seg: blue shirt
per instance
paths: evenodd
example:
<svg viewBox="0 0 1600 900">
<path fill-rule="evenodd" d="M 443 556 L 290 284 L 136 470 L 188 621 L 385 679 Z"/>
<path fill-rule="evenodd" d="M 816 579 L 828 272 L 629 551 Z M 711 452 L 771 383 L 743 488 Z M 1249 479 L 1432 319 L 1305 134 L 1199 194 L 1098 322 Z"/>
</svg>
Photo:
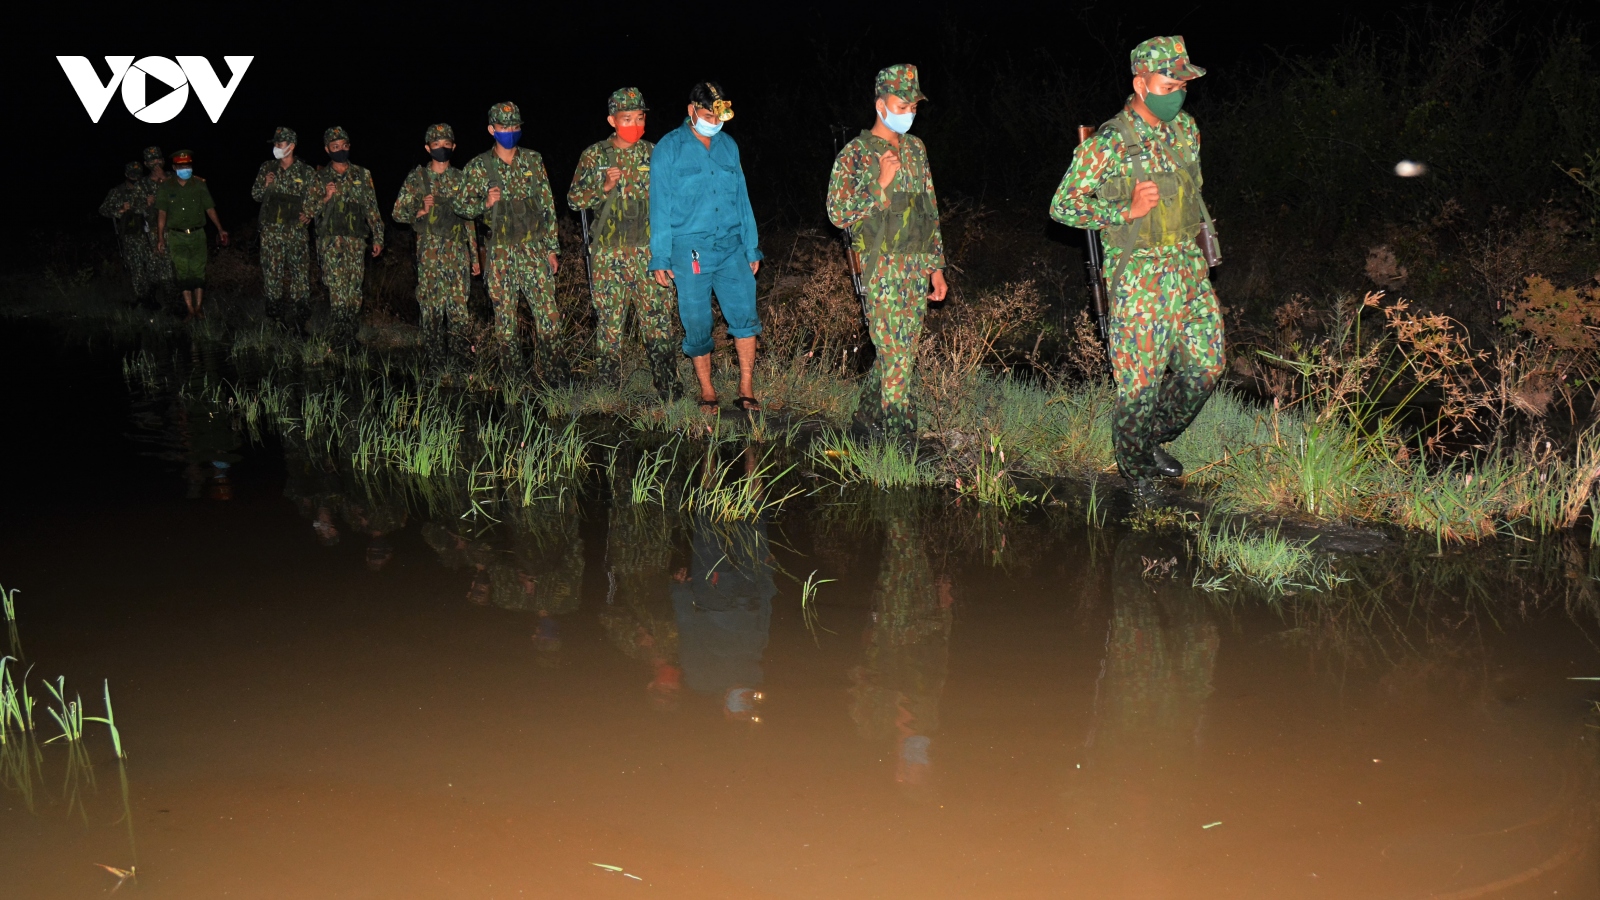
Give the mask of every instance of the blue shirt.
<svg viewBox="0 0 1600 900">
<path fill-rule="evenodd" d="M 763 259 L 759 250 L 757 229 L 735 141 L 721 132 L 711 138 L 709 150 L 699 141 L 687 118 L 681 126 L 661 139 L 650 160 L 650 270 L 691 270 L 692 252 L 698 252 L 702 272 L 709 272 L 731 261 L 746 264 Z"/>
</svg>

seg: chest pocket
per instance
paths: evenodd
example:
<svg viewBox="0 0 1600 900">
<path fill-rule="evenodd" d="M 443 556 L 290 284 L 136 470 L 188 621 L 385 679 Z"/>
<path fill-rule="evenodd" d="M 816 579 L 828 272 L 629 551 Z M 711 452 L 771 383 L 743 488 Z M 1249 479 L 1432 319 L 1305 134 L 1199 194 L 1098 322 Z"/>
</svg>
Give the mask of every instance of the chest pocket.
<svg viewBox="0 0 1600 900">
<path fill-rule="evenodd" d="M 540 209 L 532 199 L 525 197 L 512 197 L 504 182 L 502 164 L 498 158 L 491 155 L 488 164 L 488 187 L 501 187 L 502 197 L 488 212 L 486 218 L 491 238 L 498 244 L 534 242 L 536 233 L 547 223 L 548 211 Z"/>
<path fill-rule="evenodd" d="M 434 204 L 428 216 L 420 216 L 413 221 L 413 229 L 419 234 L 462 241 L 466 240 L 465 220 L 455 214 L 444 194 L 450 191 L 451 186 L 445 180 L 437 178 L 429 168 L 421 167 L 425 195 L 430 193 L 434 194 Z"/>
<path fill-rule="evenodd" d="M 281 182 L 275 179 L 274 188 L 292 186 L 294 190 L 285 190 L 269 189 L 263 202 L 261 221 L 263 225 L 284 226 L 300 226 L 299 217 L 303 208 L 303 185 L 297 181 Z"/>
<path fill-rule="evenodd" d="M 354 178 L 348 178 L 338 182 L 339 190 L 324 207 L 318 219 L 319 230 L 323 236 L 338 237 L 364 237 L 369 233 L 365 203 L 350 196 L 351 189 L 357 184 Z"/>
<path fill-rule="evenodd" d="M 1192 242 L 1208 217 L 1201 196 L 1201 173 L 1198 158 L 1191 145 L 1185 144 L 1177 149 L 1174 171 L 1153 171 L 1150 158 L 1132 125 L 1119 118 L 1107 123 L 1102 129 L 1115 131 L 1122 139 L 1124 169 L 1130 174 L 1109 179 L 1096 190 L 1098 197 L 1110 201 L 1127 201 L 1133 196 L 1135 184 L 1145 181 L 1155 182 L 1161 200 L 1148 214 L 1124 225 L 1105 228 L 1103 234 L 1106 243 L 1123 251 L 1180 247 Z"/>
</svg>

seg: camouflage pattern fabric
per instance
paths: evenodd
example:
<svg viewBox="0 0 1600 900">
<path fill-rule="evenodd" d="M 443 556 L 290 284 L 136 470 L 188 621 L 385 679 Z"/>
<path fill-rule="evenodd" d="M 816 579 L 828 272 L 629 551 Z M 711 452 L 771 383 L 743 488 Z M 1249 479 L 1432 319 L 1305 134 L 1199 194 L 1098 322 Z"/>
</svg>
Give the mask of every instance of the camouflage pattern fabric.
<svg viewBox="0 0 1600 900">
<path fill-rule="evenodd" d="M 296 318 L 304 318 L 308 312 L 310 289 L 310 249 L 307 228 L 300 220 L 307 191 L 316 174 L 313 168 L 297 158 L 285 169 L 277 159 L 262 162 L 252 187 L 251 198 L 262 204 L 260 215 L 260 258 L 267 317 L 285 322 L 290 309 L 284 305 L 285 288 Z M 280 127 L 275 134 L 276 141 L 294 142 L 294 132 Z"/>
<path fill-rule="evenodd" d="M 148 167 L 154 164 L 160 164 L 164 165 L 166 158 L 164 153 L 159 146 L 151 146 L 144 149 L 142 156 L 144 164 Z"/>
<path fill-rule="evenodd" d="M 453 129 L 448 123 L 437 123 L 429 127 L 425 133 L 425 143 L 430 143 L 441 140 L 454 143 L 455 139 Z"/>
<path fill-rule="evenodd" d="M 909 64 L 901 64 L 888 67 L 880 71 L 875 78 L 874 93 L 876 97 L 895 96 L 908 103 L 914 103 L 928 98 L 921 91 L 917 67 Z"/>
<path fill-rule="evenodd" d="M 617 369 L 627 320 L 630 310 L 649 356 L 654 384 L 665 397 L 676 391 L 678 351 L 673 334 L 676 317 L 674 290 L 658 285 L 649 271 L 649 162 L 655 146 L 645 139 L 621 149 L 609 138 L 588 147 L 580 157 L 567 198 L 572 209 L 594 211 L 590 222 L 593 292 L 596 317 L 595 349 L 605 373 Z M 605 171 L 613 165 L 623 173 L 611 192 L 604 191 Z M 614 96 L 612 103 L 640 103 L 627 109 L 642 108 L 642 98 Z"/>
<path fill-rule="evenodd" d="M 626 87 L 614 91 L 609 97 L 607 103 L 607 115 L 612 116 L 624 111 L 649 111 L 640 90 L 635 87 Z"/>
<path fill-rule="evenodd" d="M 538 342 L 537 351 L 549 363 L 561 326 L 548 255 L 559 253 L 553 198 L 546 170 L 539 153 L 518 147 L 510 162 L 500 160 L 493 149 L 476 156 L 463 170 L 462 184 L 454 204 L 457 214 L 470 219 L 483 218 L 489 227 L 485 280 L 495 314 L 495 339 L 505 348 L 516 352 L 518 307 L 523 301 L 528 305 Z M 502 197 L 493 209 L 487 204 L 490 185 L 501 187 Z"/>
<path fill-rule="evenodd" d="M 325 147 L 339 140 L 349 141 L 350 139 L 346 130 L 338 126 L 334 126 L 325 130 L 323 137 L 323 144 Z"/>
<path fill-rule="evenodd" d="M 430 166 L 419 166 L 406 177 L 392 211 L 392 218 L 399 223 L 417 223 L 426 197 L 432 192 L 435 206 L 417 230 L 416 258 L 417 272 L 416 296 L 421 313 L 424 339 L 434 356 L 440 360 L 449 355 L 465 355 L 470 342 L 471 317 L 468 306 L 472 265 L 477 256 L 476 230 L 473 222 L 450 215 L 462 181 L 462 170 L 448 167 L 441 173 L 434 173 Z"/>
<path fill-rule="evenodd" d="M 293 129 L 286 127 L 280 126 L 275 129 L 272 141 L 273 144 L 284 143 L 297 144 L 297 134 Z"/>
<path fill-rule="evenodd" d="M 1191 63 L 1188 57 L 1186 43 L 1181 35 L 1155 37 L 1140 43 L 1130 53 L 1130 67 L 1133 74 L 1155 73 L 1179 80 L 1186 80 L 1206 75 L 1206 70 Z"/>
<path fill-rule="evenodd" d="M 305 212 L 316 220 L 318 233 L 317 246 L 323 281 L 329 292 L 332 338 L 337 343 L 348 345 L 354 341 L 368 251 L 368 234 L 374 246 L 382 246 L 384 238 L 384 224 L 378 209 L 375 191 L 370 173 L 361 166 L 350 163 L 342 174 L 330 165 L 316 172 L 306 189 Z M 336 192 L 331 199 L 324 201 L 328 184 L 336 185 Z"/>
<path fill-rule="evenodd" d="M 502 102 L 494 105 L 488 110 L 488 124 L 492 126 L 497 125 L 504 127 L 520 127 L 523 123 L 523 119 L 517 104 L 510 102 Z"/>
<path fill-rule="evenodd" d="M 1171 245 L 1122 251 L 1108 244 L 1105 267 L 1114 289 L 1109 319 L 1111 357 L 1119 395 L 1113 415 L 1113 445 L 1119 469 L 1129 478 L 1156 477 L 1152 452 L 1157 446 L 1175 439 L 1197 415 L 1223 370 L 1223 327 L 1219 306 L 1202 253 L 1191 235 Z M 1130 178 L 1136 165 L 1149 174 L 1175 172 L 1198 155 L 1199 133 L 1192 117 L 1182 112 L 1171 122 L 1151 126 L 1132 110 L 1132 98 L 1118 116 L 1125 118 L 1124 128 L 1103 127 L 1088 141 L 1081 144 L 1051 203 L 1051 217 L 1071 227 L 1096 230 L 1126 226 L 1129 199 L 1109 200 L 1096 194 L 1107 181 Z M 1141 145 L 1129 146 L 1123 135 L 1129 124 Z"/>
<path fill-rule="evenodd" d="M 826 206 L 832 224 L 851 231 L 857 252 L 861 255 L 867 290 L 866 316 L 877 356 L 864 384 L 857 415 L 901 433 L 915 430 L 910 390 L 916 346 L 926 308 L 929 274 L 946 266 L 936 195 L 924 144 L 913 135 L 901 135 L 898 151 L 902 166 L 887 190 L 877 183 L 880 155 L 895 147 L 882 138 L 865 130 L 842 149 L 832 166 Z"/>
<path fill-rule="evenodd" d="M 110 190 L 98 210 L 100 215 L 112 219 L 116 232 L 121 259 L 129 275 L 135 299 L 142 301 L 150 295 L 153 284 L 153 247 L 149 235 L 152 213 L 144 182 L 142 166 L 133 162 L 138 169 L 136 176 L 119 184 Z"/>
<path fill-rule="evenodd" d="M 139 185 L 145 197 L 149 226 L 146 231 L 148 250 L 141 256 L 146 266 L 145 279 L 156 293 L 170 292 L 174 278 L 173 264 L 166 250 L 157 250 L 158 240 L 154 203 L 158 187 L 171 176 L 165 173 L 160 181 L 147 173 Z M 148 170 L 153 150 L 156 154 L 154 162 L 165 162 L 158 147 L 152 147 L 145 150 L 146 165 Z"/>
</svg>

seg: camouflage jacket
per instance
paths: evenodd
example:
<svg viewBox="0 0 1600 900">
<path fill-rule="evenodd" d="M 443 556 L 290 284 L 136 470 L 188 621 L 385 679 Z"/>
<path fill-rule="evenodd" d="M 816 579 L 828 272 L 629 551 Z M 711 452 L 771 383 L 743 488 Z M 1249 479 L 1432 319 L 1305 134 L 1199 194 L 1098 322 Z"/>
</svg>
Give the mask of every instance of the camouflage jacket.
<svg viewBox="0 0 1600 900">
<path fill-rule="evenodd" d="M 519 146 L 509 164 L 500 160 L 492 148 L 471 160 L 463 170 L 462 186 L 454 201 L 456 213 L 468 219 L 482 218 L 489 227 L 489 239 L 493 244 L 512 243 L 531 244 L 546 253 L 560 253 L 553 197 L 547 173 L 539 153 Z M 502 188 L 501 200 L 491 209 L 488 205 L 488 191 L 492 185 Z"/>
<path fill-rule="evenodd" d="M 149 228 L 147 213 L 151 211 L 149 197 L 144 188 L 144 181 L 132 182 L 125 180 L 108 192 L 98 211 L 101 216 L 113 219 L 118 235 L 128 235 L 146 232 Z M 125 204 L 129 207 L 125 212 L 120 208 Z"/>
<path fill-rule="evenodd" d="M 414 169 L 404 181 L 390 216 L 397 222 L 411 224 L 418 234 L 433 234 L 442 237 L 454 236 L 467 241 L 476 256 L 476 229 L 472 221 L 454 214 L 455 199 L 459 193 L 463 177 L 462 169 L 447 167 L 443 173 L 435 173 L 425 164 Z M 419 220 L 424 198 L 431 190 L 434 196 L 434 205 L 427 218 Z"/>
<path fill-rule="evenodd" d="M 1145 175 L 1176 172 L 1191 161 L 1197 174 L 1200 143 L 1199 131 L 1192 116 L 1182 111 L 1173 121 L 1152 126 L 1133 110 L 1131 96 L 1114 122 L 1120 119 L 1124 128 L 1131 124 L 1133 132 L 1141 138 L 1140 146 L 1130 147 L 1121 132 L 1109 122 L 1077 147 L 1071 166 L 1065 174 L 1052 200 L 1050 214 L 1055 221 L 1075 228 L 1097 230 L 1127 225 L 1131 198 L 1107 199 L 1101 195 L 1103 187 L 1112 180 L 1132 178 L 1136 161 Z"/>
<path fill-rule="evenodd" d="M 344 173 L 338 173 L 331 164 L 315 171 L 305 190 L 305 213 L 316 219 L 319 237 L 371 235 L 373 244 L 380 246 L 384 243 L 384 224 L 379 211 L 375 190 L 370 173 L 363 167 L 350 163 Z M 326 184 L 335 184 L 338 189 L 331 199 L 325 202 Z"/>
<path fill-rule="evenodd" d="M 836 227 L 852 230 L 857 251 L 865 255 L 904 254 L 917 258 L 922 269 L 941 269 L 945 264 L 937 201 L 925 146 L 916 136 L 902 134 L 898 151 L 902 166 L 886 190 L 877 183 L 880 154 L 895 149 L 888 141 L 865 130 L 842 149 L 835 160 L 829 182 L 826 206 L 828 217 Z"/>
<path fill-rule="evenodd" d="M 590 225 L 594 247 L 605 249 L 620 247 L 647 247 L 649 243 L 649 215 L 648 208 L 650 165 L 654 144 L 642 139 L 627 148 L 619 148 L 609 138 L 589 146 L 580 157 L 567 198 L 572 209 L 596 211 Z M 623 170 L 620 179 L 609 193 L 603 190 L 606 170 L 613 165 Z"/>
<path fill-rule="evenodd" d="M 252 199 L 261 204 L 260 223 L 263 228 L 304 228 L 299 218 L 304 205 L 306 193 L 317 172 L 297 157 L 287 169 L 276 159 L 263 162 L 259 169 L 251 191 Z M 274 176 L 270 186 L 265 182 L 269 174 Z"/>
</svg>

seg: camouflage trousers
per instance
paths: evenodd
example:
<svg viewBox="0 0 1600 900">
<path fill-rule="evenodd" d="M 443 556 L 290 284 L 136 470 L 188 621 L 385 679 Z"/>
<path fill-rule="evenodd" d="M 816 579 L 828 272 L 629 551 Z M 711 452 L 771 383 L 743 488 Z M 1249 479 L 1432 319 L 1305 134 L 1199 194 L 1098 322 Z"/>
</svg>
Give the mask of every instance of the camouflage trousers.
<svg viewBox="0 0 1600 900">
<path fill-rule="evenodd" d="M 495 341 L 515 352 L 518 346 L 517 333 L 518 311 L 521 303 L 527 303 L 536 337 L 536 350 L 542 356 L 548 356 L 560 332 L 561 322 L 554 292 L 554 277 L 550 270 L 546 252 L 532 244 L 491 244 L 488 248 L 488 268 L 485 281 L 495 315 Z"/>
<path fill-rule="evenodd" d="M 676 383 L 679 352 L 673 334 L 676 319 L 675 298 L 672 288 L 660 286 L 647 268 L 650 257 L 649 247 L 624 247 L 593 250 L 593 300 L 596 317 L 595 348 L 602 373 L 614 373 L 619 364 L 628 315 L 632 312 L 636 328 L 649 356 L 653 380 L 659 392 L 669 392 Z"/>
<path fill-rule="evenodd" d="M 320 236 L 318 240 L 318 255 L 322 271 L 322 280 L 328 290 L 331 307 L 336 310 L 347 308 L 359 310 L 362 300 L 362 292 L 366 263 L 369 252 L 367 238 L 358 236 Z"/>
<path fill-rule="evenodd" d="M 906 256 L 886 255 L 868 261 L 866 274 L 867 306 L 865 311 L 870 335 L 875 351 L 875 360 L 863 383 L 857 414 L 859 420 L 878 424 L 892 431 L 909 434 L 915 430 L 915 415 L 909 395 L 916 348 L 927 306 L 928 277 L 913 259 Z"/>
<path fill-rule="evenodd" d="M 157 250 L 157 233 L 153 230 L 146 235 L 148 247 L 148 251 L 143 257 L 146 267 L 146 282 L 154 289 L 171 290 L 175 277 L 172 261 L 168 252 Z"/>
<path fill-rule="evenodd" d="M 424 340 L 433 354 L 466 352 L 470 338 L 471 317 L 468 306 L 473 258 L 470 241 L 423 234 L 417 237 L 417 281 L 416 296 L 420 310 Z"/>
<path fill-rule="evenodd" d="M 1117 283 L 1109 320 L 1109 341 L 1118 395 L 1113 413 L 1113 450 L 1118 467 L 1127 478 L 1155 477 L 1153 450 L 1179 437 L 1202 408 L 1223 370 L 1223 326 L 1218 301 L 1208 277 L 1208 268 L 1197 247 L 1132 257 Z M 1115 271 L 1118 263 L 1111 259 L 1106 270 Z"/>
<path fill-rule="evenodd" d="M 153 265 L 149 257 L 153 255 L 154 249 L 145 233 L 141 230 L 130 234 L 120 236 L 118 240 L 121 259 L 128 272 L 135 300 L 142 301 L 148 297 L 152 288 Z"/>
<path fill-rule="evenodd" d="M 304 228 L 263 227 L 260 234 L 260 261 L 263 277 L 263 292 L 266 299 L 266 311 L 269 318 L 282 320 L 289 309 L 283 302 L 287 282 L 287 296 L 294 309 L 299 312 L 308 305 L 310 290 L 310 251 L 308 234 Z"/>
</svg>

